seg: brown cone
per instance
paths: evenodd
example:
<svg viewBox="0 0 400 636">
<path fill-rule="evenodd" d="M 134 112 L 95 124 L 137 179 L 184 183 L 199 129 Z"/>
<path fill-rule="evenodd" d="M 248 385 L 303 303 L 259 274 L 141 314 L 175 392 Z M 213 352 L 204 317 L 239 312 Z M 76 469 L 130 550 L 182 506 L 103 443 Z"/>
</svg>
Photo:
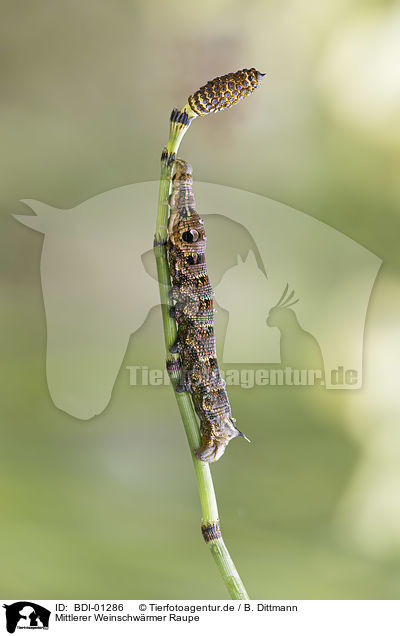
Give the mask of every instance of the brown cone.
<svg viewBox="0 0 400 636">
<path fill-rule="evenodd" d="M 219 111 L 229 108 L 253 92 L 260 84 L 265 75 L 252 67 L 251 69 L 243 69 L 214 79 L 210 81 L 189 97 L 188 102 L 190 107 L 196 114 L 200 116 Z"/>
</svg>

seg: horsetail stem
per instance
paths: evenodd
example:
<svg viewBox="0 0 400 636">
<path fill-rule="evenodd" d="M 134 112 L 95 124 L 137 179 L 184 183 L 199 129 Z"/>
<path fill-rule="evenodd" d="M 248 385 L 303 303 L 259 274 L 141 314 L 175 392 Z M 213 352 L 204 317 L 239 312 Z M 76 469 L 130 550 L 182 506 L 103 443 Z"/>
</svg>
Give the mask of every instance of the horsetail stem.
<svg viewBox="0 0 400 636">
<path fill-rule="evenodd" d="M 158 274 L 165 345 L 171 381 L 189 445 L 197 481 L 202 513 L 202 531 L 203 537 L 211 552 L 223 580 L 232 599 L 248 599 L 249 597 L 222 537 L 216 498 L 209 463 L 196 459 L 195 450 L 199 446 L 200 438 L 199 428 L 192 402 L 188 393 L 176 393 L 175 388 L 178 379 L 174 368 L 175 356 L 170 353 L 169 347 L 176 339 L 176 323 L 169 313 L 171 283 L 169 273 L 166 247 L 168 214 L 169 210 L 167 202 L 173 169 L 173 164 L 183 137 L 194 118 L 229 108 L 250 94 L 259 86 L 264 75 L 253 68 L 238 71 L 212 80 L 189 97 L 188 102 L 182 110 L 174 109 L 171 114 L 169 140 L 161 155 L 161 171 L 157 219 L 154 246 Z"/>
</svg>

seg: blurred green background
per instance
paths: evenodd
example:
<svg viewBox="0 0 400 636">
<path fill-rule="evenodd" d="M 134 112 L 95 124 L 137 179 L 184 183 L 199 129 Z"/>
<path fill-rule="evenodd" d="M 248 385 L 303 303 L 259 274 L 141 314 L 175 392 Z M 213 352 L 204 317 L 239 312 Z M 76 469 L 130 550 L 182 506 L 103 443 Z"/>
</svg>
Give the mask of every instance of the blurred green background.
<svg viewBox="0 0 400 636">
<path fill-rule="evenodd" d="M 9 214 L 27 212 L 19 200 L 28 196 L 67 209 L 105 190 L 158 177 L 160 151 L 167 138 L 169 110 L 185 103 L 188 95 L 209 79 L 235 69 L 254 66 L 268 75 L 249 103 L 194 123 L 180 153 L 193 163 L 197 179 L 244 189 L 284 202 L 348 235 L 384 260 L 369 305 L 365 335 L 364 387 L 357 392 L 284 387 L 255 389 L 231 389 L 232 410 L 253 443 L 232 442 L 223 460 L 212 468 L 226 541 L 252 598 L 398 598 L 400 583 L 400 449 L 398 379 L 400 297 L 399 293 L 400 3 L 375 0 L 204 1 L 200 3 L 86 0 L 20 2 L 1 0 L 1 184 L 3 389 L 0 457 L 1 522 L 0 527 L 0 595 L 4 598 L 199 598 L 225 598 L 226 592 L 200 535 L 200 510 L 191 462 L 170 387 L 130 387 L 126 364 L 164 365 L 158 309 L 151 312 L 145 325 L 131 341 L 109 405 L 102 415 L 84 423 L 58 410 L 50 400 L 45 378 L 45 323 L 39 268 L 43 236 L 16 223 Z"/>
</svg>

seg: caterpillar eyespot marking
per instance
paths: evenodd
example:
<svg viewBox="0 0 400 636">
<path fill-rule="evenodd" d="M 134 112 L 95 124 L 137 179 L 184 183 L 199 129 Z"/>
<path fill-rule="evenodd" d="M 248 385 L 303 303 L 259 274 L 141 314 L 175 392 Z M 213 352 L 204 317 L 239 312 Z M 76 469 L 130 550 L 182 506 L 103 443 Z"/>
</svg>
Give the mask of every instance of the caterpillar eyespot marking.
<svg viewBox="0 0 400 636">
<path fill-rule="evenodd" d="M 192 229 L 190 230 L 186 230 L 182 235 L 182 240 L 186 243 L 190 243 L 188 244 L 194 243 L 198 240 L 199 236 L 199 234 L 196 230 Z"/>
<path fill-rule="evenodd" d="M 200 461 L 215 462 L 222 456 L 229 441 L 238 436 L 246 437 L 236 428 L 224 382 L 221 375 L 216 355 L 214 320 L 213 290 L 208 276 L 205 254 L 206 246 L 206 237 L 204 223 L 195 209 L 195 202 L 192 190 L 192 167 L 182 159 L 175 159 L 174 164 L 175 173 L 172 183 L 172 192 L 169 199 L 170 215 L 168 226 L 169 237 L 167 243 L 168 264 L 172 282 L 171 298 L 176 302 L 170 310 L 170 316 L 176 319 L 178 330 L 176 341 L 170 349 L 171 353 L 180 353 L 180 374 L 176 388 L 177 392 L 188 391 L 191 395 L 195 409 L 200 421 L 201 445 L 194 453 Z"/>
</svg>

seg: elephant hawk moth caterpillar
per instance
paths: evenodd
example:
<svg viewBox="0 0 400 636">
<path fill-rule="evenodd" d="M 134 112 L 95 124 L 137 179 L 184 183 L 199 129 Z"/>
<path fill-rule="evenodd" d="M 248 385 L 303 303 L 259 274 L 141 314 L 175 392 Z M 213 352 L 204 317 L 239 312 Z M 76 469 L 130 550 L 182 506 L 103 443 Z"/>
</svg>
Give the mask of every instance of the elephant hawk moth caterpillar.
<svg viewBox="0 0 400 636">
<path fill-rule="evenodd" d="M 175 361 L 171 365 L 179 370 L 179 378 L 176 388 L 179 392 L 186 391 L 191 394 L 194 407 L 200 421 L 201 446 L 194 452 L 199 460 L 209 462 L 217 461 L 222 455 L 229 441 L 238 436 L 246 437 L 235 427 L 235 420 L 231 414 L 231 408 L 216 356 L 213 292 L 208 275 L 205 255 L 206 237 L 203 221 L 195 209 L 195 203 L 192 191 L 192 167 L 182 159 L 175 159 L 172 192 L 169 198 L 170 211 L 167 248 L 170 275 L 172 280 L 171 298 L 175 303 L 171 310 L 171 316 L 176 320 L 178 328 L 176 341 L 170 348 L 170 352 L 179 354 L 178 368 Z"/>
</svg>

